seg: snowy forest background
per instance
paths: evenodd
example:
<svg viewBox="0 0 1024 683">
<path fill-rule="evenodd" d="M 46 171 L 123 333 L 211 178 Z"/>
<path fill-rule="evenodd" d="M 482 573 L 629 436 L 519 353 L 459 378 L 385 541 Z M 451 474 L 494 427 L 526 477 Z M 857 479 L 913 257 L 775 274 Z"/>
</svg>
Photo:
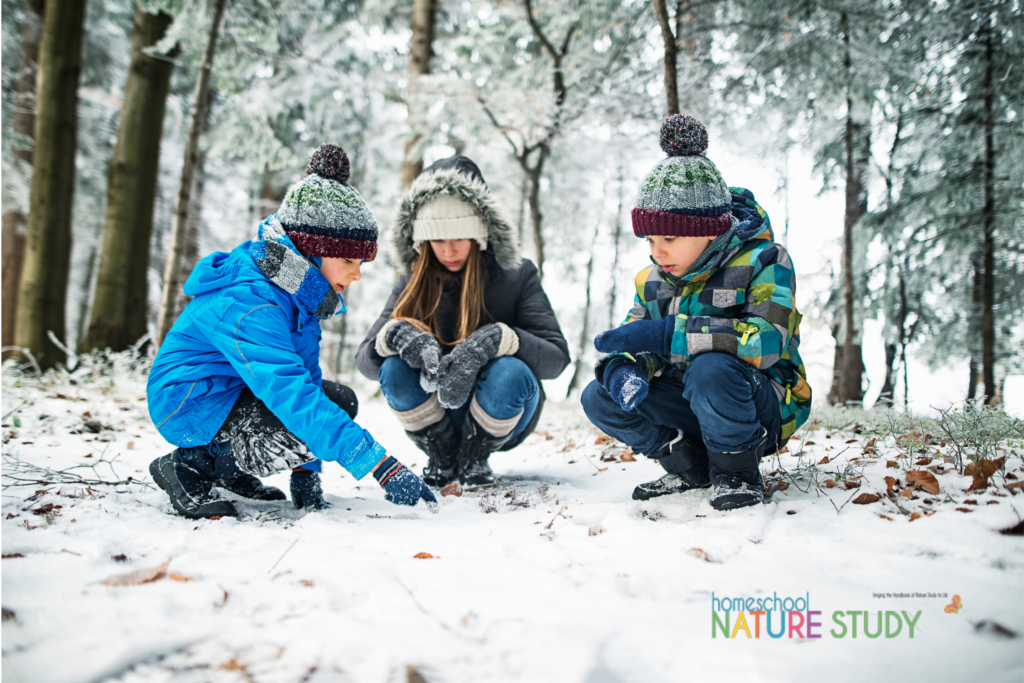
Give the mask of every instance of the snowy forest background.
<svg viewBox="0 0 1024 683">
<path fill-rule="evenodd" d="M 859 404 L 866 398 L 905 404 L 908 389 L 928 402 L 938 384 L 944 397 L 1002 402 L 1024 361 L 1022 213 L 1024 206 L 1024 21 L 1019 0 L 659 0 L 535 1 L 125 0 L 3 0 L 3 346 L 22 362 L 46 368 L 75 363 L 75 353 L 152 348 L 184 305 L 179 286 L 197 258 L 251 238 L 258 220 L 276 210 L 288 185 L 300 177 L 311 150 L 327 141 L 343 145 L 352 160 L 352 180 L 382 224 L 381 254 L 346 297 L 349 312 L 324 325 L 324 375 L 359 385 L 353 353 L 396 280 L 387 234 L 397 196 L 424 165 L 457 152 L 473 157 L 522 230 L 524 255 L 536 261 L 577 363 L 548 392 L 554 397 L 583 388 L 594 358 L 592 336 L 622 320 L 632 300 L 632 275 L 648 261 L 646 246 L 632 236 L 629 213 L 639 180 L 662 157 L 656 134 L 667 113 L 689 113 L 706 122 L 712 139 L 708 153 L 730 185 L 750 187 L 772 218 L 777 240 L 790 248 L 797 269 L 804 352 L 817 400 Z M 919 390 L 907 366 L 941 369 Z"/>
</svg>

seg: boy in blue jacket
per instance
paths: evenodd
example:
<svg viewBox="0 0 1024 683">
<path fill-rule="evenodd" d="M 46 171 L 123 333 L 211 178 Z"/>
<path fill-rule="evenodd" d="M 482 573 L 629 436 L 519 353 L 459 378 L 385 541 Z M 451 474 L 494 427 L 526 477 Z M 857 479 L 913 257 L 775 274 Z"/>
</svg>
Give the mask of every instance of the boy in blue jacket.
<svg viewBox="0 0 1024 683">
<path fill-rule="evenodd" d="M 168 334 L 155 359 L 147 386 L 149 413 L 161 435 L 179 448 L 151 462 L 150 473 L 179 513 L 191 519 L 238 515 L 233 503 L 220 497 L 216 487 L 259 500 L 281 500 L 286 496 L 278 489 L 265 486 L 256 478 L 291 469 L 291 493 L 296 508 L 325 508 L 319 479 L 320 461 L 337 461 L 359 480 L 371 471 L 393 504 L 415 505 L 421 499 L 436 513 L 437 500 L 422 480 L 386 453 L 385 448 L 354 422 L 358 402 L 352 389 L 323 379 L 319 365 L 320 322 L 346 310 L 341 295 L 360 275 L 360 265 L 376 257 L 377 223 L 357 191 L 348 184 L 350 161 L 342 148 L 325 143 L 312 155 L 305 178 L 290 188 L 278 213 L 260 224 L 256 238 L 227 253 L 213 253 L 197 265 L 183 288 L 192 298 Z"/>
</svg>

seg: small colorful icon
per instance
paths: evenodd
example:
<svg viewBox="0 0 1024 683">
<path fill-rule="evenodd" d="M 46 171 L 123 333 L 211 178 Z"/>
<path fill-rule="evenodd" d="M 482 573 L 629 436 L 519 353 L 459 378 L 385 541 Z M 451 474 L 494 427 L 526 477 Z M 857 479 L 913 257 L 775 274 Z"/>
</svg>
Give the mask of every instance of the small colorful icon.
<svg viewBox="0 0 1024 683">
<path fill-rule="evenodd" d="M 950 613 L 954 614 L 959 612 L 962 607 L 961 597 L 959 594 L 955 594 L 952 599 L 951 604 L 945 606 L 944 609 L 946 613 Z"/>
</svg>

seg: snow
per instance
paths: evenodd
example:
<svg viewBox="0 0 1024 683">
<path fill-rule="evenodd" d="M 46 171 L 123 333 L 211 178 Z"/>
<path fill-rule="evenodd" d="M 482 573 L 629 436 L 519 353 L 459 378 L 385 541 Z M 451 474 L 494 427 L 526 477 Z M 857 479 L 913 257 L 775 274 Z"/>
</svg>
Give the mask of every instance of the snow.
<svg viewBox="0 0 1024 683">
<path fill-rule="evenodd" d="M 17 616 L 2 623 L 4 681 L 54 682 L 406 681 L 406 666 L 414 666 L 427 681 L 561 681 L 593 683 L 747 679 L 798 682 L 851 671 L 864 678 L 882 672 L 896 680 L 1020 681 L 1024 672 L 1021 642 L 973 626 L 984 620 L 1024 634 L 1024 538 L 994 532 L 1017 523 L 1024 503 L 1000 485 L 983 494 L 964 494 L 969 477 L 938 475 L 943 494 L 904 502 L 908 509 L 938 508 L 937 513 L 910 522 L 887 501 L 864 506 L 846 502 L 856 493 L 885 491 L 886 453 L 864 465 L 861 489 L 789 487 L 763 506 L 722 514 L 709 507 L 707 490 L 638 503 L 629 499 L 633 486 L 662 474 L 651 460 L 621 461 L 622 447 L 600 443 L 578 404 L 549 402 L 539 428 L 519 449 L 492 457 L 501 486 L 441 499 L 441 513 L 389 505 L 372 477 L 357 482 L 335 465 L 325 466 L 324 489 L 333 509 L 304 515 L 287 504 L 238 500 L 242 518 L 194 522 L 175 515 L 162 491 L 137 484 L 94 487 L 95 497 L 68 497 L 83 488 L 65 485 L 6 487 L 3 493 L 2 553 L 26 556 L 2 560 L 3 605 Z M 12 483 L 15 459 L 57 469 L 116 456 L 114 470 L 96 467 L 104 478 L 132 476 L 149 483 L 147 463 L 170 449 L 147 420 L 143 376 L 124 373 L 71 384 L 12 379 L 5 372 L 3 394 L 4 427 L 4 485 Z M 711 637 L 711 597 L 809 596 L 811 610 L 819 610 L 822 639 L 782 638 L 738 638 Z M 792 472 L 827 455 L 839 457 L 817 469 L 830 476 L 859 454 L 867 437 L 823 430 L 801 433 L 807 452 L 801 461 L 790 453 L 762 464 L 767 475 L 779 465 Z M 832 613 L 869 610 L 872 628 L 877 610 L 921 612 L 913 641 L 906 626 L 895 638 L 834 638 Z M 358 420 L 406 464 L 423 466 L 424 458 L 403 435 L 385 403 L 364 393 Z M 126 588 L 98 584 L 112 575 L 157 566 L 170 558 L 173 577 Z M 79 434 L 85 412 L 115 430 Z M 24 509 L 49 503 L 62 506 L 50 521 Z M 1020 455 L 1008 456 L 1008 469 L 1023 478 Z M 964 606 L 954 615 L 942 609 L 958 593 Z M 897 592 L 948 597 L 875 597 Z M 265 480 L 287 490 L 286 474 Z"/>
</svg>

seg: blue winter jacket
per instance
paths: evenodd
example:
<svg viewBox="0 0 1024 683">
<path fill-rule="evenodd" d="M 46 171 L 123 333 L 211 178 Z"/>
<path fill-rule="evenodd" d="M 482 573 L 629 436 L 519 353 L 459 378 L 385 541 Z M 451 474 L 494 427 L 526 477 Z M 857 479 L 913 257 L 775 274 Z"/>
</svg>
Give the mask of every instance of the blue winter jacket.
<svg viewBox="0 0 1024 683">
<path fill-rule="evenodd" d="M 252 251 L 260 246 L 258 242 L 245 242 L 229 253 L 216 252 L 200 261 L 185 284 L 184 292 L 193 297 L 169 332 L 154 361 L 147 388 L 150 416 L 162 436 L 176 446 L 187 447 L 205 444 L 213 440 L 246 385 L 320 460 L 337 461 L 357 478 L 363 478 L 384 455 L 386 450 L 323 393 L 319 361 L 320 323 L 298 293 L 292 295 L 270 280 L 256 263 Z M 314 265 L 306 278 L 323 278 Z"/>
</svg>

